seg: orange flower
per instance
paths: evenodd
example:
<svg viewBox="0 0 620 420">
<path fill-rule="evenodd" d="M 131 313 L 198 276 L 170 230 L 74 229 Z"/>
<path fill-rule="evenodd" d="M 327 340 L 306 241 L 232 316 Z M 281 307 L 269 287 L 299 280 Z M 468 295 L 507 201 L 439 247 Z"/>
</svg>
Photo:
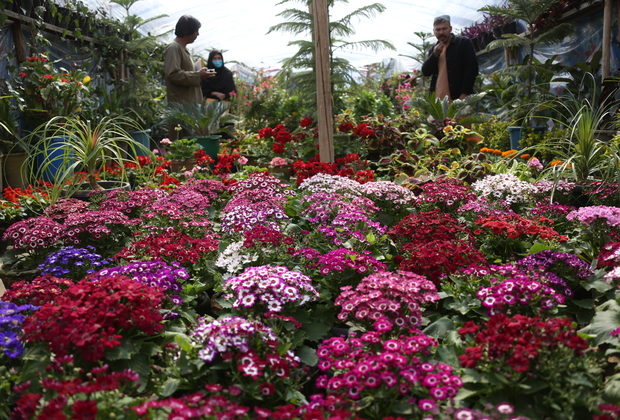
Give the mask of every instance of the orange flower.
<svg viewBox="0 0 620 420">
<path fill-rule="evenodd" d="M 520 157 L 525 160 L 529 159 L 531 157 L 530 154 L 522 154 Z"/>
<path fill-rule="evenodd" d="M 496 150 L 493 150 L 493 153 L 496 155 L 502 155 L 502 151 L 498 149 L 494 149 Z"/>
<path fill-rule="evenodd" d="M 501 154 L 502 157 L 515 157 L 518 153 L 518 151 L 513 149 L 511 150 L 506 151 Z"/>
</svg>

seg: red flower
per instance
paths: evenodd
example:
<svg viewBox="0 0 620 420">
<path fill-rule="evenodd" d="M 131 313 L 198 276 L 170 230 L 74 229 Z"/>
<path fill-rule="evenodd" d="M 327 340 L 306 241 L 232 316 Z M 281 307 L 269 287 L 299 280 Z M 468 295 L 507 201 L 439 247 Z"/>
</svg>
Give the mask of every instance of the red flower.
<svg viewBox="0 0 620 420">
<path fill-rule="evenodd" d="M 272 146 L 272 151 L 277 154 L 282 154 L 285 152 L 285 148 L 283 144 L 279 143 L 274 143 Z"/>
<path fill-rule="evenodd" d="M 300 123 L 300 127 L 307 127 L 313 123 L 312 119 L 311 119 L 307 117 L 303 119 L 302 120 Z"/>
<path fill-rule="evenodd" d="M 24 78 L 28 75 L 26 73 L 22 72 L 18 73 L 19 76 L 23 78 Z"/>
<path fill-rule="evenodd" d="M 48 74 L 44 75 L 43 77 L 49 80 L 53 79 L 53 76 Z"/>
</svg>

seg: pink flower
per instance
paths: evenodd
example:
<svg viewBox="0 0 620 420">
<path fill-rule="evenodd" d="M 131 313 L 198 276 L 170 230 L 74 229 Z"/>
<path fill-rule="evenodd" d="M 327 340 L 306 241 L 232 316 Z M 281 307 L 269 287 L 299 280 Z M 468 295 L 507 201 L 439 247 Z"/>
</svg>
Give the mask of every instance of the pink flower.
<svg viewBox="0 0 620 420">
<path fill-rule="evenodd" d="M 238 159 L 239 164 L 243 165 L 247 164 L 248 160 L 246 157 L 243 156 Z"/>
<path fill-rule="evenodd" d="M 288 164 L 288 161 L 284 158 L 278 157 L 276 157 L 272 159 L 270 163 L 270 166 L 274 167 L 276 166 L 280 166 L 280 167 Z"/>
<path fill-rule="evenodd" d="M 169 138 L 165 138 L 160 141 L 161 144 L 165 144 L 166 145 L 171 144 L 171 140 L 170 142 Z"/>
</svg>

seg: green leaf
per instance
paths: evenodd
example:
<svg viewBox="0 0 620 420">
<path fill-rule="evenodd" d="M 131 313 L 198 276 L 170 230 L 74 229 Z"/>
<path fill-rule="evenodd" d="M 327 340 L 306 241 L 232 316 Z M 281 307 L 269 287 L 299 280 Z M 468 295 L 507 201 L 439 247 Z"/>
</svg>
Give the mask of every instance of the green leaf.
<svg viewBox="0 0 620 420">
<path fill-rule="evenodd" d="M 130 359 L 133 354 L 135 354 L 138 349 L 138 345 L 130 340 L 124 340 L 121 345 L 114 348 L 110 349 L 105 352 L 105 358 L 112 361 L 117 360 L 123 360 Z"/>
<path fill-rule="evenodd" d="M 174 341 L 179 345 L 182 350 L 189 353 L 192 349 L 193 348 L 191 340 L 187 335 L 183 334 L 175 334 Z"/>
<path fill-rule="evenodd" d="M 317 321 L 312 321 L 303 325 L 302 328 L 307 334 L 309 340 L 314 341 L 318 341 L 324 338 L 327 334 L 331 327 L 331 326 L 319 320 L 315 320 Z"/>
<path fill-rule="evenodd" d="M 165 383 L 163 388 L 162 395 L 164 397 L 168 397 L 172 395 L 178 389 L 180 382 L 178 379 L 173 378 L 169 378 Z"/>
<path fill-rule="evenodd" d="M 407 415 L 412 414 L 412 404 L 411 404 L 407 402 L 403 401 L 397 403 L 393 405 L 392 409 L 392 413 L 393 412 L 397 414 Z"/>
<path fill-rule="evenodd" d="M 454 323 L 450 318 L 446 317 L 442 317 L 429 325 L 423 330 L 424 333 L 434 338 L 441 339 L 445 338 L 447 334 L 450 330 L 454 330 Z"/>
<path fill-rule="evenodd" d="M 300 358 L 302 362 L 309 366 L 315 366 L 318 361 L 318 357 L 316 353 L 316 349 L 314 349 L 308 346 L 303 345 L 296 350 L 296 355 Z"/>
<path fill-rule="evenodd" d="M 534 379 L 528 379 L 525 383 L 519 384 L 520 388 L 524 389 L 524 394 L 532 394 L 537 392 L 548 387 L 549 387 L 549 383 L 545 381 Z"/>
</svg>

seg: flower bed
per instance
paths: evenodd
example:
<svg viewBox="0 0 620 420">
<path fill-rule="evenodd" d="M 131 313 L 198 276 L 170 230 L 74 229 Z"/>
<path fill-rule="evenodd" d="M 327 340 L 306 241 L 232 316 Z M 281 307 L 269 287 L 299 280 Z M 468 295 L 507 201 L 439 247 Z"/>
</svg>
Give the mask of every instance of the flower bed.
<svg viewBox="0 0 620 420">
<path fill-rule="evenodd" d="M 615 365 L 620 347 L 620 256 L 619 209 L 611 202 L 579 208 L 549 201 L 548 186 L 499 173 L 469 184 L 453 179 L 399 185 L 387 180 L 365 182 L 329 173 L 305 173 L 297 186 L 254 168 L 215 180 L 193 176 L 171 182 L 164 171 L 157 186 L 100 195 L 87 205 L 64 198 L 40 214 L 9 225 L 3 238 L 12 248 L 15 269 L 39 268 L 36 278 L 14 283 L 0 300 L 0 415 L 17 419 L 70 418 L 147 418 L 312 419 L 335 418 L 390 419 L 611 419 L 620 414 L 620 384 Z M 287 144 L 274 130 L 276 142 Z"/>
</svg>

